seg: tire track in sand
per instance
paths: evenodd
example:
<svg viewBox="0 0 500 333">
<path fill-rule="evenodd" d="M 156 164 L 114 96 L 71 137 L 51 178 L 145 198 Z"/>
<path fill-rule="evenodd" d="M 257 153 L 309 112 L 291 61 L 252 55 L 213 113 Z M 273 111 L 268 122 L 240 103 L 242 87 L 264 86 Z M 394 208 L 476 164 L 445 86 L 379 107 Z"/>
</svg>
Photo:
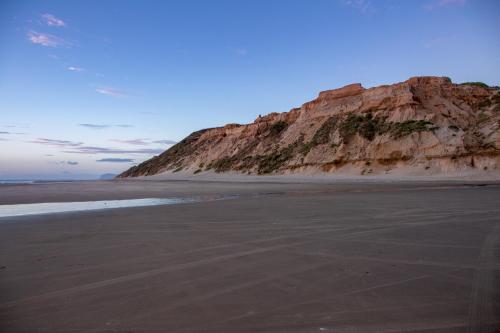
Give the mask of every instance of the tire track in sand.
<svg viewBox="0 0 500 333">
<path fill-rule="evenodd" d="M 478 267 L 474 273 L 468 317 L 468 328 L 467 332 L 472 333 L 492 333 L 496 331 L 492 324 L 498 323 L 499 315 L 495 311 L 493 301 L 494 288 L 496 288 L 494 278 L 493 270 L 491 265 L 495 263 L 495 247 L 500 241 L 500 222 L 497 222 L 490 233 L 485 239 L 478 259 Z"/>
</svg>

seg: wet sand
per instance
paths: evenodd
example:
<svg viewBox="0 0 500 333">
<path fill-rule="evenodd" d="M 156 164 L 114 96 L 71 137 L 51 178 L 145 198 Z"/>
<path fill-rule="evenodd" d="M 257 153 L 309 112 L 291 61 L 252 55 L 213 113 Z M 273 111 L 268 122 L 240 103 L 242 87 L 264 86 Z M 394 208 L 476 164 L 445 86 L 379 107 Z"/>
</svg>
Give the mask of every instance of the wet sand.
<svg viewBox="0 0 500 333">
<path fill-rule="evenodd" d="M 170 181 L 112 181 L 0 186 L 0 204 L 153 198 L 236 196 L 230 199 L 182 204 L 28 216 L 0 219 L 0 332 L 496 332 L 500 326 L 500 183 L 433 182 L 341 183 L 334 184 Z"/>
</svg>

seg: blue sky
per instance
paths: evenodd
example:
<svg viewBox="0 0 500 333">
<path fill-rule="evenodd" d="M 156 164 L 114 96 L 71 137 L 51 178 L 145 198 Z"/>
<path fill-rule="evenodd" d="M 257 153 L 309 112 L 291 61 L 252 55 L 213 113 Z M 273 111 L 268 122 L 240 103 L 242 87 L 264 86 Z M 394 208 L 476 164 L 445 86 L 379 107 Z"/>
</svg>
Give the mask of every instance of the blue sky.
<svg viewBox="0 0 500 333">
<path fill-rule="evenodd" d="M 91 178 L 107 172 L 117 173 L 162 151 L 194 130 L 231 123 L 249 123 L 260 114 L 286 111 L 314 98 L 321 91 L 360 81 L 366 87 L 403 81 L 412 76 L 427 75 L 450 76 L 454 82 L 480 81 L 493 85 L 500 85 L 500 2 L 495 0 L 362 0 L 172 1 L 77 0 L 45 1 L 4 1 L 0 5 L 0 179 L 40 178 L 44 179 Z"/>
</svg>

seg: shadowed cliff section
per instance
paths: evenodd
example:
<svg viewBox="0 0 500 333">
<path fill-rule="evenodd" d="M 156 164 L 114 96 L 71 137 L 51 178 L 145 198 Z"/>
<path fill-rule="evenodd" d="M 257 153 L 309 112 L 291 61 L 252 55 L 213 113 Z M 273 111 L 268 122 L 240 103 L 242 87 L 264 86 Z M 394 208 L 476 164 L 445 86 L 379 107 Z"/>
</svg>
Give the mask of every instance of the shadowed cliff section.
<svg viewBox="0 0 500 333">
<path fill-rule="evenodd" d="M 499 125 L 500 121 L 500 89 L 475 82 L 454 85 L 447 77 L 416 77 L 400 83 L 365 89 L 359 84 L 352 84 L 342 88 L 321 92 L 316 99 L 284 113 L 273 113 L 256 119 L 253 123 L 245 125 L 231 124 L 222 127 L 207 129 L 195 132 L 160 155 L 131 168 L 117 177 L 121 178 L 153 175 L 165 172 L 185 172 L 196 174 L 208 171 L 223 172 L 233 171 L 248 174 L 277 174 L 323 172 L 331 173 L 370 174 L 390 173 L 396 170 L 437 174 L 449 172 L 466 171 L 497 172 L 500 153 Z"/>
</svg>

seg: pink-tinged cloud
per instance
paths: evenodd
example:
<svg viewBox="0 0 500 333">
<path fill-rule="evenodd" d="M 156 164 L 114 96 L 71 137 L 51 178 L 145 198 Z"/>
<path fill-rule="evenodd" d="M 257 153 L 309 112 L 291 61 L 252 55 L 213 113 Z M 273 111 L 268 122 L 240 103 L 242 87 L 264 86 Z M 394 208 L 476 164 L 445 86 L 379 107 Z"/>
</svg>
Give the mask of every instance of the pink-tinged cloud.
<svg viewBox="0 0 500 333">
<path fill-rule="evenodd" d="M 42 15 L 42 19 L 45 21 L 43 22 L 49 26 L 61 27 L 65 27 L 66 25 L 66 23 L 62 20 L 58 18 L 51 14 L 50 14 L 47 13 Z"/>
<path fill-rule="evenodd" d="M 77 72 L 84 72 L 85 70 L 84 68 L 78 67 L 71 66 L 67 67 L 67 70 Z"/>
<path fill-rule="evenodd" d="M 133 149 L 124 149 L 104 147 L 84 146 L 79 147 L 69 147 L 70 149 L 63 152 L 69 153 L 86 154 L 145 154 L 149 155 L 162 153 L 165 149 L 151 149 L 147 148 Z"/>
<path fill-rule="evenodd" d="M 46 47 L 50 47 L 67 46 L 70 44 L 58 37 L 49 34 L 36 32 L 37 31 L 29 31 L 27 36 L 30 41 L 35 44 L 41 45 Z"/>
<path fill-rule="evenodd" d="M 134 159 L 126 158 L 103 158 L 95 161 L 97 162 L 101 162 L 116 163 L 130 163 L 134 161 Z"/>
<path fill-rule="evenodd" d="M 97 130 L 110 128 L 114 127 L 123 128 L 129 128 L 133 127 L 132 125 L 124 124 L 101 124 L 85 123 L 81 123 L 83 124 L 79 124 L 79 126 L 91 129 L 97 129 Z"/>
<path fill-rule="evenodd" d="M 136 145 L 144 146 L 154 144 L 163 144 L 172 145 L 178 143 L 175 141 L 166 139 L 164 140 L 156 140 L 144 139 L 138 138 L 140 139 L 128 139 L 130 140 L 116 139 L 110 141 L 112 141 L 125 144 Z"/>
<path fill-rule="evenodd" d="M 127 93 L 121 90 L 115 88 L 109 87 L 98 87 L 96 90 L 98 93 L 110 96 L 117 98 L 120 98 L 128 96 Z"/>
</svg>

